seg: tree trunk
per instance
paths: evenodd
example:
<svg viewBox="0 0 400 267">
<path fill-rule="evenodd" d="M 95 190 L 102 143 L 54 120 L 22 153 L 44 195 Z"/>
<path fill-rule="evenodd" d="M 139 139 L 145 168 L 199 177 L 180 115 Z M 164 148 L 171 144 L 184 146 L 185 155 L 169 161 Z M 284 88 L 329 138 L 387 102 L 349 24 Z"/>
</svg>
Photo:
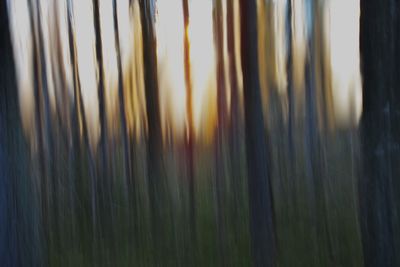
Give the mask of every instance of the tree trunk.
<svg viewBox="0 0 400 267">
<path fill-rule="evenodd" d="M 44 139 L 45 139 L 42 122 L 43 114 L 43 93 L 40 74 L 41 67 L 40 62 L 40 48 L 37 35 L 35 34 L 39 31 L 39 27 L 37 24 L 34 16 L 35 12 L 33 0 L 29 0 L 28 3 L 30 24 L 32 37 L 32 53 L 33 59 L 32 61 L 33 85 L 35 108 L 35 133 L 38 147 L 37 154 L 39 171 L 38 172 L 39 176 L 38 178 L 40 186 L 39 194 L 41 207 L 41 218 L 42 232 L 41 232 L 43 240 L 41 240 L 43 250 L 46 254 L 48 248 L 50 223 L 49 225 L 49 208 L 48 183 L 49 175 L 48 168 L 45 161 L 46 159 Z M 44 263 L 48 263 L 46 255 L 42 255 L 42 259 Z"/>
<path fill-rule="evenodd" d="M 270 163 L 266 141 L 268 137 L 265 132 L 261 101 L 258 66 L 257 6 L 256 0 L 241 0 L 241 47 L 244 93 L 245 126 L 246 136 L 246 151 L 247 157 L 249 201 L 250 211 L 250 227 L 252 243 L 252 250 L 255 266 L 274 266 L 276 250 L 273 205 L 270 171 Z"/>
<path fill-rule="evenodd" d="M 118 70 L 118 84 L 119 104 L 119 108 L 122 132 L 122 141 L 124 153 L 124 158 L 125 164 L 124 162 L 125 172 L 125 178 L 127 182 L 127 185 L 131 185 L 130 182 L 131 171 L 130 164 L 130 158 L 129 147 L 128 134 L 125 109 L 125 103 L 124 84 L 123 86 L 124 81 L 122 65 L 121 58 L 121 53 L 119 31 L 117 9 L 117 1 L 113 0 L 113 12 L 114 10 L 113 17 L 114 25 L 115 41 L 116 51 Z"/>
<path fill-rule="evenodd" d="M 99 186 L 100 192 L 107 190 L 104 186 L 109 184 L 111 178 L 109 153 L 107 141 L 108 143 L 107 112 L 106 97 L 105 93 L 104 76 L 105 72 L 103 58 L 103 45 L 101 33 L 100 12 L 99 0 L 93 0 L 93 11 L 95 35 L 95 42 L 96 58 L 98 69 L 98 79 L 97 84 L 98 88 L 98 101 L 100 128 L 100 150 L 99 148 L 100 158 L 99 174 L 100 181 Z M 92 209 L 93 234 L 95 238 L 97 232 L 96 227 L 96 212 L 98 202 L 97 198 L 98 180 L 93 176 L 91 184 L 92 196 L 91 205 Z M 80 89 L 78 92 L 80 97 Z M 83 103 L 79 104 L 83 107 Z M 80 112 L 84 112 L 82 108 Z M 83 113 L 81 118 L 84 118 Z M 80 98 L 79 100 L 84 100 Z"/>
<path fill-rule="evenodd" d="M 23 251 L 19 251 L 18 240 L 18 234 L 21 230 L 21 224 L 14 223 L 18 221 L 16 205 L 18 198 L 29 197 L 20 195 L 16 186 L 20 177 L 16 176 L 17 170 L 13 168 L 17 166 L 16 161 L 18 158 L 20 164 L 24 162 L 21 157 L 17 158 L 15 143 L 19 141 L 16 134 L 20 126 L 17 87 L 15 73 L 9 21 L 7 11 L 7 1 L 0 1 L 0 50 L 2 54 L 0 58 L 0 157 L 0 252 L 0 266 L 18 266 L 24 262 L 17 256 Z"/>
<path fill-rule="evenodd" d="M 148 184 L 149 188 L 149 198 L 152 217 L 152 238 L 155 245 L 155 255 L 154 259 L 156 262 L 160 261 L 160 256 L 164 249 L 163 246 L 165 233 L 161 228 L 164 220 L 163 215 L 165 212 L 165 206 L 163 203 L 166 199 L 164 191 L 162 151 L 162 139 L 161 122 L 159 106 L 158 76 L 157 69 L 157 58 L 155 32 L 154 30 L 151 0 L 140 0 L 140 12 L 142 28 L 142 32 L 144 69 L 144 81 L 146 90 L 145 94 L 148 128 L 147 155 Z"/>
<path fill-rule="evenodd" d="M 234 212 L 234 220 L 233 224 L 236 224 L 236 217 L 238 219 L 241 200 L 242 196 L 241 192 L 242 188 L 240 168 L 240 101 L 237 71 L 236 56 L 235 31 L 234 22 L 235 24 L 234 6 L 235 0 L 229 0 L 227 3 L 227 43 L 229 59 L 229 66 L 228 79 L 230 80 L 231 92 L 231 101 L 230 112 L 229 131 L 231 172 L 232 176 L 231 181 L 233 190 Z"/>
<path fill-rule="evenodd" d="M 81 163 L 82 153 L 80 144 L 79 117 L 79 106 L 78 104 L 79 100 L 78 96 L 79 78 L 78 69 L 76 63 L 76 46 L 74 37 L 73 33 L 72 22 L 72 8 L 71 1 L 67 1 L 67 17 L 68 37 L 68 41 L 71 65 L 71 70 L 73 82 L 73 86 L 74 100 L 72 103 L 70 119 L 72 144 L 70 144 L 69 149 L 69 160 L 71 161 L 70 178 L 69 182 L 70 184 L 70 190 L 69 194 L 70 204 L 72 211 L 72 221 L 71 225 L 72 229 L 72 234 L 71 238 L 74 242 L 76 231 L 76 224 L 75 217 L 80 217 L 75 213 L 79 208 L 78 203 L 75 202 L 75 196 L 74 191 L 78 192 L 78 182 L 81 180 L 77 178 L 80 170 L 82 170 L 82 161 Z"/>
<path fill-rule="evenodd" d="M 360 35 L 360 43 L 363 80 L 363 113 L 361 122 L 363 150 L 363 173 L 359 180 L 360 218 L 364 256 L 364 262 L 366 266 L 399 266 L 400 262 L 399 251 L 399 204 L 400 184 L 399 180 L 400 172 L 398 165 L 400 157 L 399 147 L 400 143 L 400 131 L 398 122 L 400 118 L 399 67 L 398 61 L 400 48 L 399 35 L 399 1 L 389 0 L 381 1 L 365 0 L 361 2 Z"/>
<path fill-rule="evenodd" d="M 186 98 L 187 132 L 186 138 L 186 151 L 188 155 L 187 162 L 187 171 L 189 187 L 189 212 L 191 228 L 191 233 L 194 243 L 196 243 L 196 227 L 195 204 L 195 196 L 194 173 L 194 135 L 192 94 L 192 82 L 190 60 L 190 44 L 188 28 L 189 26 L 189 7 L 188 0 L 182 0 L 183 7 L 184 25 L 185 29 L 184 34 L 184 62 L 185 72 Z"/>
<path fill-rule="evenodd" d="M 223 141 L 225 136 L 226 120 L 226 84 L 224 62 L 224 39 L 223 16 L 223 11 L 222 0 L 218 0 L 215 2 L 214 15 L 214 25 L 215 31 L 214 35 L 216 40 L 217 75 L 217 122 L 215 146 L 216 177 L 215 185 L 216 189 L 216 201 L 217 203 L 216 212 L 218 232 L 219 254 L 221 262 L 221 266 L 230 266 L 227 262 L 228 258 L 227 256 L 226 237 L 225 205 L 225 160 L 223 146 Z"/>
<path fill-rule="evenodd" d="M 292 0 L 287 0 L 287 28 L 288 32 L 287 33 L 288 39 L 287 60 L 286 64 L 287 78 L 287 86 L 288 108 L 288 142 L 290 159 L 290 163 L 293 170 L 295 157 L 294 132 L 294 120 L 295 104 L 293 82 L 293 30 L 292 25 L 293 21 L 292 16 L 293 18 L 293 5 Z"/>
<path fill-rule="evenodd" d="M 36 4 L 36 11 L 37 33 L 36 40 L 38 47 L 37 53 L 39 54 L 39 65 L 38 65 L 40 88 L 42 94 L 43 106 L 43 122 L 44 134 L 43 138 L 44 146 L 44 155 L 45 161 L 48 166 L 48 171 L 46 183 L 48 193 L 46 193 L 48 198 L 49 218 L 49 228 L 46 230 L 49 231 L 50 245 L 56 249 L 58 249 L 59 241 L 59 234 L 58 226 L 59 228 L 58 213 L 58 199 L 57 186 L 59 177 L 56 174 L 56 164 L 52 161 L 55 159 L 54 148 L 54 139 L 52 115 L 49 91 L 49 83 L 46 65 L 47 64 L 46 59 L 45 47 L 44 42 L 46 41 L 43 36 L 43 28 L 40 10 L 41 5 L 39 1 Z"/>
</svg>

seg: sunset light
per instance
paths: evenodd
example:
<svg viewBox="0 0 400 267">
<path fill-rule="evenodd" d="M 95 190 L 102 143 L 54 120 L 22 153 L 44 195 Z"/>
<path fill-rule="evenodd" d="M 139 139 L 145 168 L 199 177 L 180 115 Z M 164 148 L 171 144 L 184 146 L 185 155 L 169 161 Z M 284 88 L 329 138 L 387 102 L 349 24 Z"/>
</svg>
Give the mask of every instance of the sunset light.
<svg viewBox="0 0 400 267">
<path fill-rule="evenodd" d="M 400 25 L 399 0 L 6 0 L 0 1 L 0 266 L 200 266 L 265 266 L 269 267 L 324 266 L 400 266 L 399 218 L 400 210 L 400 169 L 396 165 L 400 160 Z"/>
</svg>

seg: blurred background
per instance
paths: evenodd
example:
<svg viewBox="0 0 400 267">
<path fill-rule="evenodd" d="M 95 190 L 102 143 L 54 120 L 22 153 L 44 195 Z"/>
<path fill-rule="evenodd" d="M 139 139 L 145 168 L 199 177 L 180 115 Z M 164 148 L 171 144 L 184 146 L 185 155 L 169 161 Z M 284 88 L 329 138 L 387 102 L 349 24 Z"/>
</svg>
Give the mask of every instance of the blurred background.
<svg viewBox="0 0 400 267">
<path fill-rule="evenodd" d="M 400 159 L 400 72 L 399 0 L 26 0 L 0 0 L 0 266 L 400 266 Z"/>
</svg>

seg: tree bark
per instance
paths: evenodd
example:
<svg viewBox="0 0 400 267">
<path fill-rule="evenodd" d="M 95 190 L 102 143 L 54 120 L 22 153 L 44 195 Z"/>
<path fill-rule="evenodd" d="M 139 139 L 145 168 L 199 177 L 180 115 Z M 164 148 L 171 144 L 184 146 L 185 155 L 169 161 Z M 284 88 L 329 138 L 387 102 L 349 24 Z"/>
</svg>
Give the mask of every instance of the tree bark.
<svg viewBox="0 0 400 267">
<path fill-rule="evenodd" d="M 22 264 L 22 261 L 18 259 L 18 255 L 22 252 L 18 250 L 18 229 L 15 223 L 18 219 L 16 205 L 18 197 L 24 197 L 18 195 L 18 188 L 16 188 L 17 181 L 16 170 L 12 169 L 15 165 L 16 153 L 12 151 L 14 143 L 18 140 L 16 134 L 20 123 L 19 116 L 17 87 L 15 73 L 15 66 L 13 58 L 13 53 L 7 8 L 7 1 L 0 1 L 0 50 L 2 54 L 0 58 L 0 156 L 0 252 L 0 266 L 17 266 Z M 23 162 L 21 157 L 19 163 Z"/>
<path fill-rule="evenodd" d="M 400 157 L 399 147 L 400 143 L 400 131 L 398 122 L 400 118 L 399 67 L 400 36 L 399 31 L 399 2 L 392 0 L 379 1 L 365 0 L 361 2 L 360 33 L 360 44 L 363 79 L 363 113 L 361 122 L 363 158 L 363 171 L 359 181 L 360 219 L 364 257 L 364 265 L 369 266 L 398 266 L 400 262 L 398 252 L 400 248 L 399 243 L 399 215 L 400 173 L 398 165 Z"/>
<path fill-rule="evenodd" d="M 273 206 L 273 202 L 270 171 L 269 169 L 271 165 L 268 155 L 267 144 L 267 137 L 265 130 L 261 102 L 261 98 L 258 67 L 258 57 L 257 14 L 257 7 L 256 0 L 240 0 L 241 16 L 241 49 L 244 91 L 244 100 L 247 162 L 250 215 L 250 228 L 252 243 L 252 251 L 255 266 L 274 266 L 276 250 Z"/>
<path fill-rule="evenodd" d="M 152 11 L 152 0 L 139 0 L 142 29 L 143 52 L 144 68 L 145 98 L 147 115 L 148 129 L 147 152 L 147 161 L 148 179 L 150 207 L 152 216 L 152 237 L 156 252 L 154 259 L 156 263 L 159 261 L 164 249 L 162 246 L 165 240 L 163 238 L 165 234 L 160 227 L 163 227 L 163 214 L 165 211 L 165 206 L 163 203 L 166 199 L 164 189 L 162 151 L 162 139 L 161 122 L 159 106 L 159 93 L 158 84 L 157 61 L 156 43 Z"/>
</svg>

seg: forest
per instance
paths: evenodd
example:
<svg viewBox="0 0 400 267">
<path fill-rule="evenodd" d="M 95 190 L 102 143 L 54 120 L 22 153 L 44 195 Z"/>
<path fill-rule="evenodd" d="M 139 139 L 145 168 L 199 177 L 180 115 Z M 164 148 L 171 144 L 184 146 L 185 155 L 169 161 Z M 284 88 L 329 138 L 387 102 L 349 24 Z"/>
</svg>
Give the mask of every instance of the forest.
<svg viewBox="0 0 400 267">
<path fill-rule="evenodd" d="M 391 267 L 400 266 L 400 92 L 400 2 L 396 0 L 34 0 L 0 0 L 0 266 L 305 266 L 350 266 Z"/>
</svg>

